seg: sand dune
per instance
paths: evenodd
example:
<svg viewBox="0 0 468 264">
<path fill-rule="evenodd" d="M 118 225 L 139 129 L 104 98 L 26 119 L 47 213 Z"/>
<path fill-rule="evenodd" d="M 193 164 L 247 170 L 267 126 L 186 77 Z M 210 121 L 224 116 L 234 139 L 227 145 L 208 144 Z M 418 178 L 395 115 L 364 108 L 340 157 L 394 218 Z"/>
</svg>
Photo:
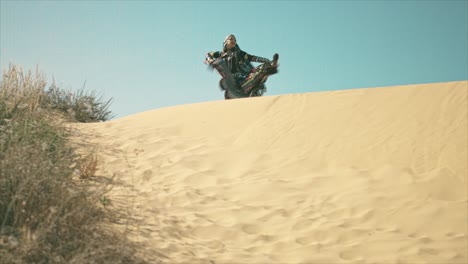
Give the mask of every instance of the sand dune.
<svg viewBox="0 0 468 264">
<path fill-rule="evenodd" d="M 467 103 L 468 81 L 454 82 L 299 94 L 203 103 L 166 108 L 141 113 L 104 123 L 75 125 L 84 139 L 98 147 L 102 163 L 98 174 L 104 176 L 115 175 L 118 184 L 109 196 L 116 208 L 128 208 L 134 221 L 119 228 L 129 228 L 129 238 L 142 243 L 141 254 L 151 262 L 178 263 L 468 263 L 467 197 L 468 159 Z"/>
</svg>

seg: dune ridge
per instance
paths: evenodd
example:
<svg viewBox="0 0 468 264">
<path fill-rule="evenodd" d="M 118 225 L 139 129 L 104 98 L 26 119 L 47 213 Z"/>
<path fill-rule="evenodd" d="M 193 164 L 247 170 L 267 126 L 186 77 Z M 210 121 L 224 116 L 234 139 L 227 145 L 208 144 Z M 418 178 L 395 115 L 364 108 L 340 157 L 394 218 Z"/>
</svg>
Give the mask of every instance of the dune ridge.
<svg viewBox="0 0 468 264">
<path fill-rule="evenodd" d="M 468 81 L 453 82 L 309 93 L 210 102 L 152 110 L 103 123 L 74 125 L 83 139 L 98 147 L 102 163 L 98 175 L 114 175 L 118 183 L 109 195 L 114 206 L 128 209 L 134 222 L 115 228 L 128 228 L 129 239 L 142 243 L 141 253 L 149 262 L 180 263 L 468 263 L 468 231 L 467 223 L 468 145 L 467 100 Z"/>
</svg>

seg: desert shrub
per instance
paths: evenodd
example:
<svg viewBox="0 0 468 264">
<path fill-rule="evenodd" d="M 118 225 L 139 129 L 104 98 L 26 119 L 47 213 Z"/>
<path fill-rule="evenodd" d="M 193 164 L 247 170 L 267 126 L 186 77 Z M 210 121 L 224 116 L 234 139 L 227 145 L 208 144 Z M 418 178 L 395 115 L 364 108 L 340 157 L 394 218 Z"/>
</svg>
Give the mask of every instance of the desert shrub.
<svg viewBox="0 0 468 264">
<path fill-rule="evenodd" d="M 83 88 L 75 92 L 65 90 L 58 87 L 53 83 L 46 92 L 46 104 L 49 108 L 58 110 L 73 119 L 79 122 L 92 122 L 107 121 L 114 117 L 114 116 L 109 109 L 113 99 L 104 100 L 102 95 L 98 95 L 95 91 L 88 92 Z"/>
<path fill-rule="evenodd" d="M 30 71 L 24 72 L 21 68 L 11 64 L 6 72 L 3 73 L 0 91 L 0 120 L 11 118 L 15 113 L 22 112 L 32 112 L 44 110 L 52 111 L 61 115 L 71 121 L 82 122 L 93 122 L 108 121 L 115 116 L 109 109 L 113 99 L 104 100 L 103 96 L 94 91 L 86 91 L 84 87 L 76 91 L 67 90 L 59 87 L 54 82 L 46 89 L 47 83 L 43 74 L 36 68 L 35 72 Z"/>
<path fill-rule="evenodd" d="M 64 113 L 51 106 L 49 95 L 43 90 L 46 84 L 42 75 L 30 72 L 26 74 L 16 67 L 11 66 L 8 72 L 4 74 L 0 86 L 0 263 L 130 263 L 141 262 L 135 255 L 134 246 L 122 235 L 106 228 L 107 224 L 116 215 L 103 205 L 101 201 L 109 187 L 90 181 L 97 171 L 98 161 L 91 153 L 87 155 L 78 155 L 70 143 L 70 132 L 64 122 Z M 79 174 L 87 176 L 80 179 Z"/>
</svg>

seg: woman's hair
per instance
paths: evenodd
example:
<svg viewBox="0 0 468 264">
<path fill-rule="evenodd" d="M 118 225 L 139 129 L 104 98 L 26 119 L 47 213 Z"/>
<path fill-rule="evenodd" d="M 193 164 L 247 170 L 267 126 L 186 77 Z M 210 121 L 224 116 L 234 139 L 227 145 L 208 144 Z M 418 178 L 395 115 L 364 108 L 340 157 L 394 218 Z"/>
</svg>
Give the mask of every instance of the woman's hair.
<svg viewBox="0 0 468 264">
<path fill-rule="evenodd" d="M 230 34 L 226 36 L 224 40 L 224 44 L 227 42 L 228 38 L 232 36 L 232 38 L 233 36 L 236 41 L 237 41 L 237 40 L 234 34 Z"/>
</svg>

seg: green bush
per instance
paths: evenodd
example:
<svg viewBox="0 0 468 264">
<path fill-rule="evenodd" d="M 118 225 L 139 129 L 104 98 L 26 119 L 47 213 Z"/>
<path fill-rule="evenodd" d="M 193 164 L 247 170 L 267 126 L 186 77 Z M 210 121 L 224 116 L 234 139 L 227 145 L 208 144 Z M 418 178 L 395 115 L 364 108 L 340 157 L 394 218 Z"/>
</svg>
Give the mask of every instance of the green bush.
<svg viewBox="0 0 468 264">
<path fill-rule="evenodd" d="M 66 114 L 66 115 L 79 122 L 90 122 L 107 121 L 115 116 L 108 109 L 112 102 L 112 99 L 104 101 L 102 96 L 98 96 L 95 92 L 88 92 L 83 88 L 75 92 L 67 91 L 59 88 L 53 83 L 46 92 L 46 104 L 48 108 L 54 109 Z"/>
</svg>

